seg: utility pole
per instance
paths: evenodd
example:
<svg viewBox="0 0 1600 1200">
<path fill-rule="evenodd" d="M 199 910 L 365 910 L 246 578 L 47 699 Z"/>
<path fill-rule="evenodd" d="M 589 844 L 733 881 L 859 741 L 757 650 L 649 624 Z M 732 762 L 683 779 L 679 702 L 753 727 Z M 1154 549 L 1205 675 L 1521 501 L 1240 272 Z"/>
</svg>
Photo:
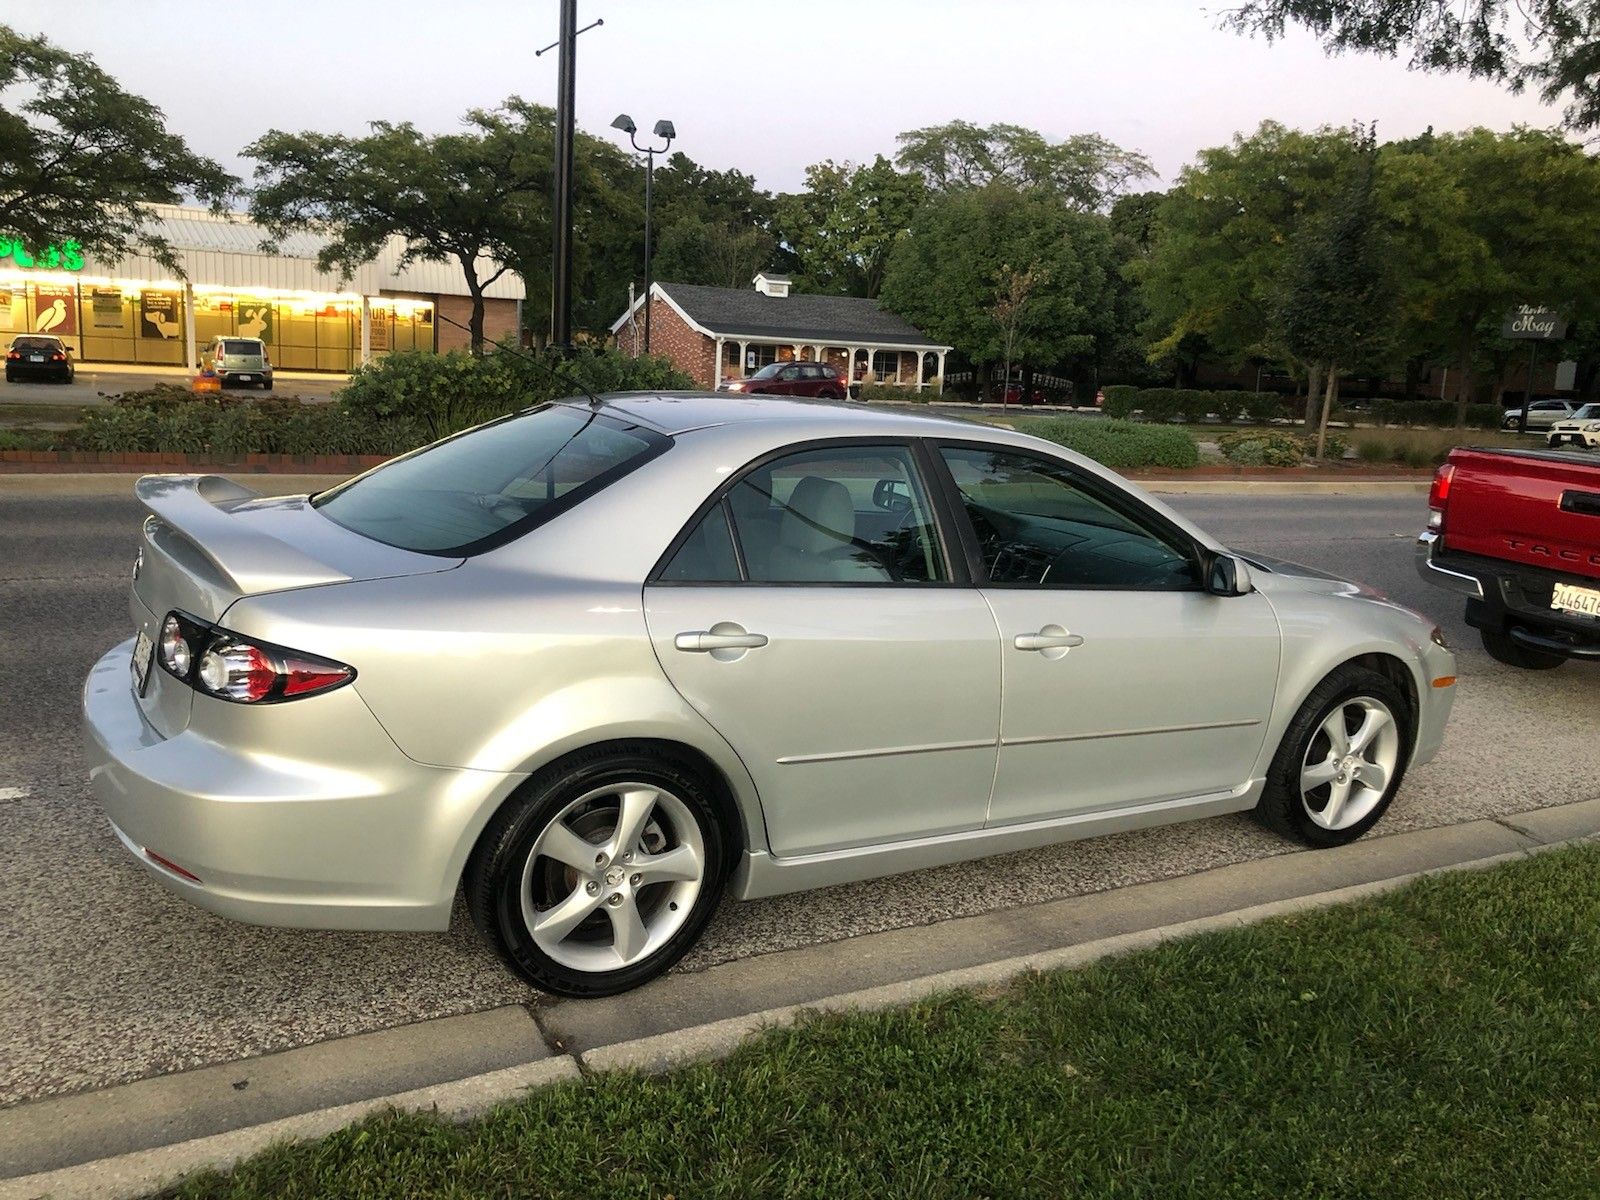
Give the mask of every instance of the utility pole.
<svg viewBox="0 0 1600 1200">
<path fill-rule="evenodd" d="M 637 126 L 628 114 L 618 114 L 611 126 L 627 134 L 635 151 L 646 158 L 646 169 L 644 247 L 644 330 L 643 353 L 650 354 L 651 313 L 653 302 L 651 297 L 652 283 L 652 225 L 654 156 L 667 151 L 676 135 L 675 127 L 670 120 L 658 120 L 654 126 L 653 135 L 666 139 L 663 147 L 641 146 L 637 140 Z"/>
<path fill-rule="evenodd" d="M 571 322 L 572 316 L 572 261 L 573 175 L 575 131 L 575 56 L 577 29 L 576 0 L 561 0 L 558 45 L 558 80 L 555 137 L 555 193 L 553 209 L 554 240 L 552 278 L 553 282 L 552 343 L 559 354 L 570 354 L 572 350 Z"/>
</svg>

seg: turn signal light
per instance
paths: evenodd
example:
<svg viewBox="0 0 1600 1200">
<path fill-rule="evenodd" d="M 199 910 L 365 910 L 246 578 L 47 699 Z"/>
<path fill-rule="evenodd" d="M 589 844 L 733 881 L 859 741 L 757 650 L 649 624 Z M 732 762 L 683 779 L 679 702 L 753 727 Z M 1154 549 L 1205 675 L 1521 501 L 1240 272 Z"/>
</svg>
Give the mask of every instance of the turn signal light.
<svg viewBox="0 0 1600 1200">
<path fill-rule="evenodd" d="M 229 702 L 250 704 L 281 702 L 332 690 L 355 678 L 354 668 L 328 659 L 238 635 L 220 627 L 207 625 L 174 611 L 163 620 L 159 659 L 164 670 L 198 691 Z"/>
</svg>

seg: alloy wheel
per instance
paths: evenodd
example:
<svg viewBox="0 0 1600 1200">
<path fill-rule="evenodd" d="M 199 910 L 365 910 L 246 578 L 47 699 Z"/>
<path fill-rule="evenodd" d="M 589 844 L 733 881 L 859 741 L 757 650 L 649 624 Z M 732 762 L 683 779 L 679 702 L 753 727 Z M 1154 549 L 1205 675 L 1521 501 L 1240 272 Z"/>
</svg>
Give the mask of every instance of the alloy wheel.
<svg viewBox="0 0 1600 1200">
<path fill-rule="evenodd" d="M 576 971 L 610 972 L 638 963 L 660 950 L 687 921 L 705 878 L 706 851 L 699 825 L 682 799 L 657 785 L 625 781 L 590 791 L 565 806 L 538 836 L 523 867 L 520 892 L 523 921 L 537 946 L 553 960 Z"/>
<path fill-rule="evenodd" d="M 1382 800 L 1398 767 L 1401 735 L 1393 714 L 1383 702 L 1371 697 L 1358 697 L 1341 701 L 1323 720 L 1311 737 L 1300 773 L 1301 803 L 1312 822 L 1327 830 L 1341 830 L 1354 826 L 1369 816 Z"/>
</svg>

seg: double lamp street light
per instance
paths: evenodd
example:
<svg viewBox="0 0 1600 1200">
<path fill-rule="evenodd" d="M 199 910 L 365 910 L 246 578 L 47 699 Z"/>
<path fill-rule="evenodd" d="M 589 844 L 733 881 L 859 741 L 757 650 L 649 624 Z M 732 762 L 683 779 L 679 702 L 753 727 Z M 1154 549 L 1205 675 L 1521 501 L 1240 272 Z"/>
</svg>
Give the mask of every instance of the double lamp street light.
<svg viewBox="0 0 1600 1200">
<path fill-rule="evenodd" d="M 653 174 L 654 156 L 659 153 L 665 153 L 677 133 L 672 122 L 664 119 L 656 121 L 653 131 L 655 137 L 665 139 L 665 144 L 659 147 L 651 145 L 641 146 L 636 138 L 637 126 L 628 114 L 620 114 L 611 123 L 612 127 L 627 134 L 635 151 L 645 156 L 646 167 L 644 254 L 644 318 L 643 351 L 649 354 L 651 343 L 652 236 Z"/>
</svg>

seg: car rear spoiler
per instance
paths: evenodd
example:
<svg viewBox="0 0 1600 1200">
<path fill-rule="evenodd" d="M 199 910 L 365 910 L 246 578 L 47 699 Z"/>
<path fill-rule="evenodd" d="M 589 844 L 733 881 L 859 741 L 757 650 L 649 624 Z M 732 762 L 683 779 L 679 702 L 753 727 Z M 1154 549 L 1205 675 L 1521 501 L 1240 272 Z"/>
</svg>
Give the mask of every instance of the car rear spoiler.
<svg viewBox="0 0 1600 1200">
<path fill-rule="evenodd" d="M 154 521 L 173 530 L 236 586 L 241 595 L 348 581 L 351 577 L 282 540 L 261 532 L 231 513 L 241 503 L 260 498 L 260 493 L 218 475 L 148 475 L 135 483 L 135 496 Z"/>
</svg>

